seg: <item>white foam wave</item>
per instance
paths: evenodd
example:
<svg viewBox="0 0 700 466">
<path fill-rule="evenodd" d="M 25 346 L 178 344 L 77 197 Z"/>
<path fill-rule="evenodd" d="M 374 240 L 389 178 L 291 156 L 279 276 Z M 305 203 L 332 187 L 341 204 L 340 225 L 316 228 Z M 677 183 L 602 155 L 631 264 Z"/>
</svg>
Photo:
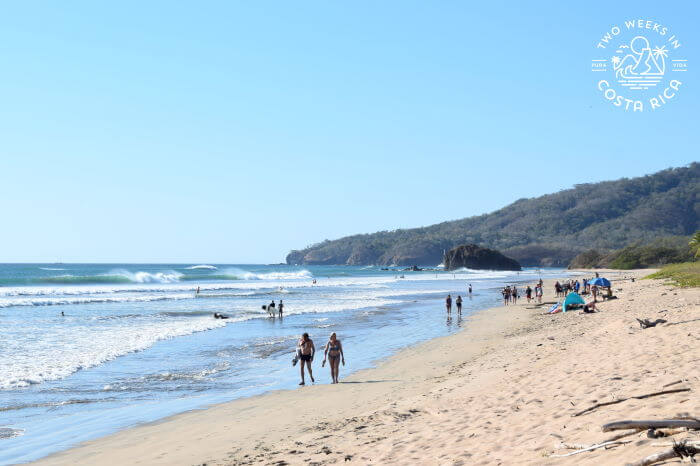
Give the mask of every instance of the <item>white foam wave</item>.
<svg viewBox="0 0 700 466">
<path fill-rule="evenodd" d="M 47 271 L 64 271 L 68 269 L 62 268 L 42 267 L 39 267 L 39 269 Z"/>
<path fill-rule="evenodd" d="M 144 350 L 159 341 L 207 330 L 226 325 L 225 321 L 204 316 L 200 318 L 183 317 L 177 318 L 162 316 L 145 316 L 131 319 L 121 325 L 91 323 L 80 327 L 54 326 L 46 329 L 41 338 L 32 337 L 37 328 L 25 329 L 17 329 L 13 338 L 0 340 L 0 353 L 14 356 L 0 359 L 0 389 L 15 389 L 52 380 L 64 378 L 79 370 L 93 367 L 131 352 Z M 67 349 L 66 342 L 71 342 Z"/>
<path fill-rule="evenodd" d="M 130 281 L 136 283 L 174 283 L 179 281 L 182 276 L 182 274 L 175 271 L 159 272 L 154 273 L 141 271 L 133 272 L 121 269 L 117 269 L 104 275 L 108 276 L 121 276 L 126 278 Z"/>
<path fill-rule="evenodd" d="M 218 268 L 217 267 L 212 265 L 196 265 L 185 268 L 188 270 L 195 270 L 202 269 L 215 270 Z"/>
<path fill-rule="evenodd" d="M 177 294 L 165 294 L 132 296 L 102 296 L 44 297 L 16 298 L 8 299 L 0 298 L 0 308 L 20 306 L 46 306 L 76 304 L 105 303 L 144 302 L 167 300 L 189 299 L 195 296 L 190 293 L 181 293 Z"/>
<path fill-rule="evenodd" d="M 289 272 L 278 272 L 256 273 L 240 269 L 231 268 L 224 270 L 224 274 L 241 279 L 248 280 L 300 280 L 305 279 L 309 280 L 313 278 L 313 276 L 310 271 L 304 269 L 299 271 Z"/>
</svg>

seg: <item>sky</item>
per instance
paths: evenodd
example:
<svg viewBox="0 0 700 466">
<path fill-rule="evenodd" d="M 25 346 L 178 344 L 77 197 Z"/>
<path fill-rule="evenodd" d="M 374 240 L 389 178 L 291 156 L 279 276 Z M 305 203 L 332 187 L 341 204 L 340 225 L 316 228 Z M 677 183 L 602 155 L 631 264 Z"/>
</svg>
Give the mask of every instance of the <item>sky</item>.
<svg viewBox="0 0 700 466">
<path fill-rule="evenodd" d="M 420 226 L 491 212 L 515 200 L 555 192 L 579 183 L 638 176 L 697 160 L 699 93 L 695 64 L 699 62 L 698 2 L 528 2 L 400 1 L 193 2 L 151 1 L 6 2 L 0 21 L 0 205 L 4 220 L 0 229 L 0 262 L 55 262 L 281 263 L 289 250 L 351 234 Z M 595 45 L 612 26 L 632 18 L 657 20 L 677 35 L 689 66 L 676 97 L 657 111 L 633 112 L 612 106 L 597 88 L 590 62 L 600 54 Z"/>
</svg>

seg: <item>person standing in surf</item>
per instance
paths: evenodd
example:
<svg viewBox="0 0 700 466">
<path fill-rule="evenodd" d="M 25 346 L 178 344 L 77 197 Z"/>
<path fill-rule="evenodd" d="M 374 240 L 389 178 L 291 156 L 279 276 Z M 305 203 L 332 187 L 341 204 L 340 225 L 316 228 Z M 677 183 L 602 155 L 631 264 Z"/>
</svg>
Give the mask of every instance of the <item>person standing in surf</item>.
<svg viewBox="0 0 700 466">
<path fill-rule="evenodd" d="M 283 302 L 281 299 L 278 305 L 278 310 L 279 318 L 281 319 L 283 316 L 283 306 L 284 308 Z"/>
<path fill-rule="evenodd" d="M 458 295 L 457 299 L 456 297 L 456 301 L 457 311 L 460 316 L 461 315 L 462 309 L 462 300 L 461 295 Z"/>
<path fill-rule="evenodd" d="M 446 304 L 446 309 L 448 314 L 450 314 L 451 313 L 452 299 L 450 294 L 448 294 L 448 295 L 445 302 Z"/>
<path fill-rule="evenodd" d="M 315 351 L 315 347 L 313 341 L 309 336 L 308 333 L 304 333 L 298 343 L 301 365 L 300 363 L 301 381 L 298 385 L 305 385 L 304 367 L 306 364 L 312 383 L 316 381 L 313 378 L 311 365 Z"/>
<path fill-rule="evenodd" d="M 332 383 L 337 384 L 338 383 L 339 365 L 342 359 L 342 364 L 345 365 L 342 343 L 338 340 L 335 331 L 330 336 L 329 340 L 325 346 L 324 359 L 321 366 L 324 367 L 327 359 L 328 359 L 331 371 Z"/>
</svg>

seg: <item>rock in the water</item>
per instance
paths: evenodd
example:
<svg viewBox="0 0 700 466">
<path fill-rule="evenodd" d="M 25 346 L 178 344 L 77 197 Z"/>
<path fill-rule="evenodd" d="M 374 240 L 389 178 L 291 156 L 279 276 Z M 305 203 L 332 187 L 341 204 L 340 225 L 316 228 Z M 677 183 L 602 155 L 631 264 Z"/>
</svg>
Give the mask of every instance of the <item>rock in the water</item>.
<svg viewBox="0 0 700 466">
<path fill-rule="evenodd" d="M 521 270 L 520 264 L 515 260 L 505 256 L 498 251 L 485 248 L 472 244 L 468 244 L 455 247 L 445 253 L 443 261 L 446 270 L 453 270 L 464 267 L 472 269 L 505 270 L 510 270 L 517 271 Z"/>
</svg>

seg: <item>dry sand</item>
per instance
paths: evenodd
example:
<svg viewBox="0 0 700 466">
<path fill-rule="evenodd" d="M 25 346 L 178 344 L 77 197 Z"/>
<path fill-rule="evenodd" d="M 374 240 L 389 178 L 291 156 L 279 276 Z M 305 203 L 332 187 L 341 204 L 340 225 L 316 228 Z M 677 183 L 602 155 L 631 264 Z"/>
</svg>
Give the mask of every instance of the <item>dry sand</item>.
<svg viewBox="0 0 700 466">
<path fill-rule="evenodd" d="M 600 432 L 603 423 L 626 419 L 660 419 L 678 416 L 700 416 L 700 289 L 678 289 L 657 280 L 612 281 L 618 299 L 600 304 L 600 313 L 584 315 L 577 311 L 551 316 L 524 304 L 486 310 L 473 316 L 463 332 L 408 348 L 373 369 L 362 371 L 344 379 L 340 385 L 326 385 L 329 370 L 317 368 L 317 379 L 325 384 L 249 398 L 178 415 L 157 423 L 135 427 L 46 458 L 40 464 L 280 464 L 552 464 L 622 464 L 668 448 L 654 445 L 668 439 L 647 439 L 644 432 L 625 438 L 632 443 L 556 459 L 549 455 L 573 452 L 560 443 L 593 445 L 616 434 Z M 575 417 L 571 415 L 594 404 L 674 388 L 688 388 L 692 391 L 621 402 Z M 665 319 L 669 322 L 643 331 L 634 318 Z M 700 437 L 696 432 L 677 434 L 675 438 Z M 553 300 L 549 282 L 545 289 L 545 300 Z M 623 274 L 640 277 L 649 271 Z"/>
</svg>

